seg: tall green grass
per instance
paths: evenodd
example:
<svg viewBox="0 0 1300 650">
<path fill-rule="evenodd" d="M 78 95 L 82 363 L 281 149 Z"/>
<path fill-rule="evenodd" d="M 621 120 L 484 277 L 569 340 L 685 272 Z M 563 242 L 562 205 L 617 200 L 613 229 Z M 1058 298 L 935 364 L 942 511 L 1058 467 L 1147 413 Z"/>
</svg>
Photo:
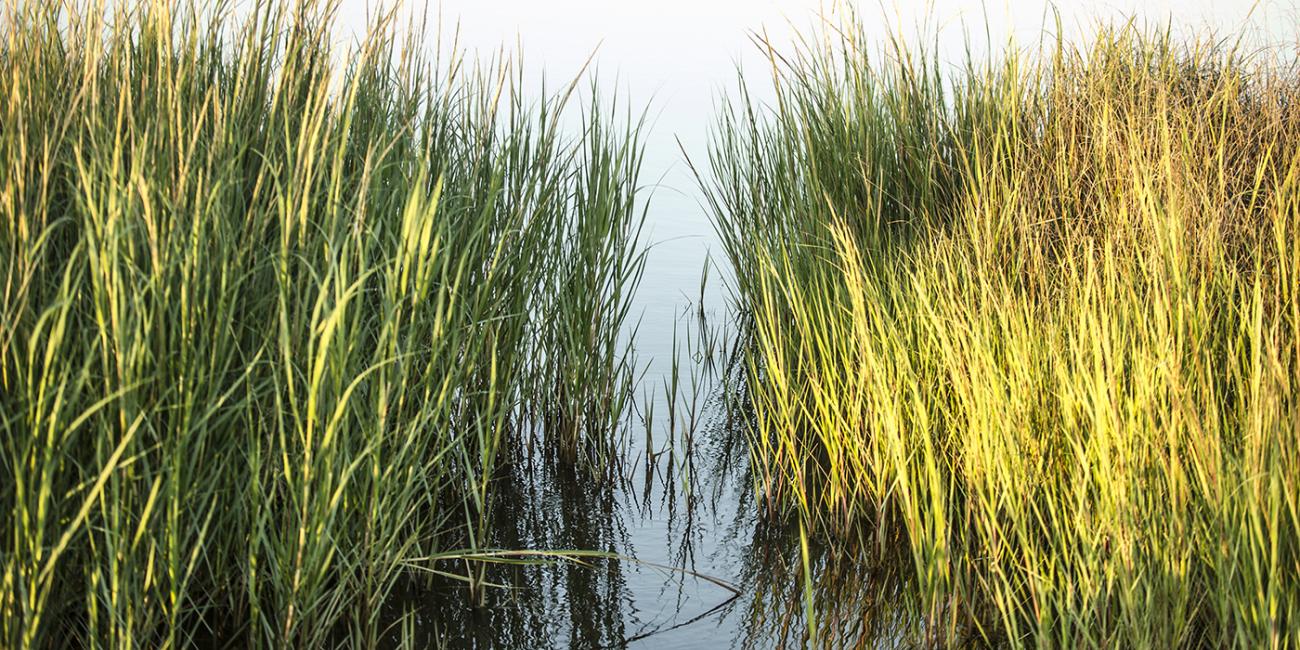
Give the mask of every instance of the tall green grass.
<svg viewBox="0 0 1300 650">
<path fill-rule="evenodd" d="M 934 52 L 896 40 L 872 55 L 860 22 L 850 18 L 792 52 L 771 52 L 777 100 L 761 107 L 744 92 L 723 111 L 711 156 L 712 179 L 706 186 L 717 228 L 735 270 L 735 294 L 749 335 L 747 395 L 755 418 L 749 434 L 758 498 L 771 511 L 796 514 L 818 537 L 852 553 L 880 553 L 900 531 L 910 552 L 914 609 L 926 637 L 942 644 L 973 640 L 1015 647 L 1300 647 L 1300 75 L 1293 49 L 1250 51 L 1232 41 L 1191 40 L 1130 25 L 1103 28 L 1083 46 L 1057 41 L 1039 55 L 1011 51 L 946 72 Z"/>
<path fill-rule="evenodd" d="M 576 111 L 573 86 L 531 102 L 510 60 L 474 64 L 426 37 L 424 26 L 383 15 L 350 49 L 336 46 L 336 3 L 309 0 L 204 10 L 170 0 L 131 4 L 8 2 L 0 25 L 0 406 L 0 647 L 172 647 L 220 642 L 243 646 L 374 645 L 390 633 L 379 607 L 414 566 L 483 585 L 481 566 L 448 562 L 484 546 L 494 512 L 495 477 L 529 450 L 599 474 L 618 459 L 618 432 L 633 378 L 629 349 L 617 339 L 641 265 L 638 125 L 595 102 L 582 111 L 582 130 L 569 137 L 560 116 Z"/>
</svg>

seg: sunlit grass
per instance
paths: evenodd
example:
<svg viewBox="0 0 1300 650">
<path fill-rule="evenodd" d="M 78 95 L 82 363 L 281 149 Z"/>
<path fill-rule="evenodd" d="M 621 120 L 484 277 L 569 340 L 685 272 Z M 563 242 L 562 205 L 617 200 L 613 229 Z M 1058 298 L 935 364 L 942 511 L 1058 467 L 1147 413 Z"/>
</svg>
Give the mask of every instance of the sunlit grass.
<svg viewBox="0 0 1300 650">
<path fill-rule="evenodd" d="M 637 123 L 593 103 L 582 112 L 582 131 L 561 136 L 572 87 L 538 101 L 527 100 L 510 61 L 476 65 L 426 39 L 423 26 L 380 17 L 352 49 L 333 46 L 334 4 L 306 0 L 195 12 L 186 4 L 160 0 L 117 7 L 85 3 L 8 3 L 0 28 L 0 380 L 0 647 L 173 647 L 213 642 L 269 647 L 324 647 L 331 639 L 369 646 L 412 625 L 379 621 L 380 604 L 421 557 L 425 571 L 449 572 L 481 589 L 482 569 L 469 560 L 481 556 L 493 514 L 494 474 L 527 446 L 596 476 L 617 461 L 620 428 L 633 377 L 628 350 L 617 338 L 641 267 Z"/>
<path fill-rule="evenodd" d="M 1107 28 L 1081 47 L 1059 41 L 1040 56 L 1011 52 L 945 75 L 932 52 L 896 41 L 872 57 L 861 28 L 851 18 L 795 52 L 773 53 L 778 100 L 759 107 L 744 92 L 724 111 L 716 135 L 707 190 L 718 230 L 735 270 L 735 294 L 749 332 L 747 392 L 755 416 L 749 439 L 759 501 L 772 511 L 795 513 L 820 539 L 863 553 L 905 534 L 925 638 L 947 643 L 971 636 L 1000 645 L 1043 647 L 1295 647 L 1300 645 L 1300 75 L 1292 50 L 1250 52 L 1229 42 L 1187 41 L 1132 26 Z"/>
</svg>

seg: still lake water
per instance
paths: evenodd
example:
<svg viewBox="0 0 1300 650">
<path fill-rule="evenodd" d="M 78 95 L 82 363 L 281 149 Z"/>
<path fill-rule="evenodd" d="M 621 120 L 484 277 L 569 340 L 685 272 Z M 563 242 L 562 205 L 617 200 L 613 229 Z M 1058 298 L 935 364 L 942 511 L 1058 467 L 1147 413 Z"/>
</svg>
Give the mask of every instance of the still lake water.
<svg viewBox="0 0 1300 650">
<path fill-rule="evenodd" d="M 470 607 L 464 589 L 453 587 L 399 595 L 392 607 L 415 612 L 419 636 L 439 646 L 498 648 L 589 647 L 703 648 L 799 646 L 804 628 L 798 533 L 758 517 L 742 434 L 723 406 L 722 368 L 700 360 L 699 319 L 701 297 L 720 363 L 728 342 L 727 265 L 701 202 L 701 192 L 684 156 L 707 169 L 707 144 L 717 98 L 735 89 L 740 69 L 759 102 L 771 96 L 770 67 L 752 40 L 756 32 L 787 50 L 832 5 L 814 0 L 664 0 L 657 2 L 570 0 L 446 0 L 438 7 L 445 32 L 458 23 L 460 47 L 485 57 L 503 48 L 522 51 L 525 78 L 538 85 L 545 69 L 549 88 L 576 75 L 588 62 L 600 80 L 600 91 L 647 113 L 642 197 L 649 200 L 644 238 L 652 246 L 636 301 L 634 343 L 643 368 L 640 408 L 652 412 L 653 450 L 663 451 L 671 438 L 678 451 L 648 458 L 644 428 L 636 416 L 629 430 L 629 463 L 623 481 L 603 484 L 536 473 L 510 472 L 502 477 L 495 547 L 518 549 L 582 549 L 608 552 L 629 559 L 496 567 L 491 576 L 509 587 L 488 591 L 486 607 Z M 872 35 L 924 33 L 945 60 L 954 61 L 965 48 L 967 32 L 976 55 L 1011 38 L 1032 48 L 1051 19 L 1042 0 L 1008 3 L 947 0 L 907 5 L 864 3 L 860 10 Z M 1227 33 L 1248 26 L 1263 41 L 1277 42 L 1295 33 L 1296 9 L 1277 4 L 1215 0 L 1124 0 L 1058 8 L 1067 38 L 1085 36 L 1100 19 L 1132 15 L 1185 32 L 1210 27 Z M 873 566 L 826 566 L 817 561 L 814 602 L 820 624 L 837 630 L 839 645 L 897 646 L 895 631 L 908 625 L 890 606 L 903 586 L 887 557 Z M 680 361 L 679 421 L 671 435 L 664 385 L 671 380 L 674 356 Z M 364 25 L 364 0 L 343 0 L 343 23 Z M 697 422 L 689 449 L 681 434 L 693 403 Z M 710 263 L 708 286 L 701 295 L 701 271 Z"/>
</svg>

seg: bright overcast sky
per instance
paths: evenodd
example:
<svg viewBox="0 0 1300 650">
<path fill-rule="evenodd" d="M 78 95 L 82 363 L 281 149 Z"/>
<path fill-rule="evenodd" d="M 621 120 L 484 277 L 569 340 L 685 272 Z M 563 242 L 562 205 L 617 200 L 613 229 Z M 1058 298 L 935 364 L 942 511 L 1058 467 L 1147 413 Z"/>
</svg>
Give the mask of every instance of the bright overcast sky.
<svg viewBox="0 0 1300 650">
<path fill-rule="evenodd" d="M 521 42 L 529 59 L 555 71 L 578 68 L 594 50 L 603 70 L 613 70 L 628 78 L 636 74 L 637 84 L 713 78 L 719 69 L 730 69 L 734 59 L 749 55 L 748 34 L 763 27 L 778 35 L 786 34 L 788 22 L 804 28 L 833 3 L 816 0 L 440 0 L 429 4 L 449 24 L 459 21 L 463 43 L 471 49 L 492 50 L 504 43 Z M 1270 31 L 1277 38 L 1295 35 L 1300 3 L 1289 0 L 1256 3 L 1248 0 L 1115 0 L 1103 2 L 1058 2 L 1066 30 L 1085 29 L 1099 17 L 1135 16 L 1146 20 L 1232 31 L 1248 25 Z M 1000 1 L 942 0 L 935 2 L 901 2 L 869 0 L 854 4 L 872 32 L 883 35 L 891 23 L 909 33 L 922 22 L 958 34 L 963 22 L 974 32 L 983 32 L 986 16 L 989 29 L 999 42 L 1013 30 L 1021 40 L 1036 40 L 1050 4 L 1041 0 Z M 345 16 L 355 19 L 365 15 L 366 0 L 343 0 Z"/>
<path fill-rule="evenodd" d="M 487 55 L 504 45 L 513 50 L 516 43 L 522 46 L 527 70 L 538 74 L 543 68 L 551 79 L 571 78 L 592 54 L 604 84 L 617 78 L 619 88 L 641 104 L 652 100 L 660 126 L 667 124 L 672 132 L 692 131 L 709 110 L 715 91 L 732 86 L 737 62 L 749 69 L 762 65 L 761 55 L 748 41 L 753 30 L 766 29 L 776 44 L 791 41 L 791 25 L 806 30 L 833 3 L 820 0 L 440 0 L 429 0 L 432 14 L 441 13 L 446 32 L 459 23 L 462 48 Z M 1300 0 L 1112 0 L 1104 2 L 1063 2 L 1058 5 L 1067 34 L 1086 32 L 1099 19 L 1135 16 L 1141 20 L 1171 24 L 1181 30 L 1211 27 L 1223 33 L 1248 29 L 1264 35 L 1264 41 L 1295 43 L 1300 17 Z M 1021 44 L 1035 44 L 1049 15 L 1045 0 L 898 2 L 891 0 L 870 0 L 854 3 L 870 34 L 884 36 L 891 26 L 911 35 L 922 25 L 931 36 L 938 30 L 940 46 L 960 50 L 962 28 L 970 30 L 980 48 L 986 26 L 995 43 L 1002 44 L 1012 33 Z M 362 25 L 368 4 L 367 0 L 341 0 L 344 24 Z M 420 0 L 406 0 L 406 5 L 423 6 Z"/>
</svg>

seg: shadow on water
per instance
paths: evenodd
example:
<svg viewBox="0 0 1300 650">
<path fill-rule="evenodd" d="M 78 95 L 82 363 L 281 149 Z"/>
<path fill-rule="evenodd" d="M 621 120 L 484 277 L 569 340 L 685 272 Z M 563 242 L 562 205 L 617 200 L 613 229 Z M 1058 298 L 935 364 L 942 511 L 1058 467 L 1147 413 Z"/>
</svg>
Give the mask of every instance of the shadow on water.
<svg viewBox="0 0 1300 650">
<path fill-rule="evenodd" d="M 649 407 L 641 415 L 655 431 L 627 451 L 631 461 L 621 477 L 602 481 L 526 457 L 504 465 L 499 472 L 488 548 L 587 552 L 575 557 L 504 556 L 486 566 L 486 580 L 496 586 L 484 590 L 478 603 L 469 585 L 446 576 L 415 576 L 386 602 L 392 646 L 467 648 L 719 648 L 803 647 L 809 644 L 808 612 L 813 616 L 816 645 L 827 647 L 913 647 L 919 628 L 906 605 L 906 549 L 901 539 L 877 539 L 849 557 L 812 546 L 809 558 L 812 580 L 806 580 L 797 523 L 766 511 L 755 502 L 746 437 L 741 371 L 734 350 L 722 349 L 734 336 L 710 327 L 700 314 L 682 317 L 692 330 L 680 355 L 688 372 L 664 379 L 657 417 Z M 464 574 L 465 565 L 443 567 Z"/>
<path fill-rule="evenodd" d="M 623 563 L 614 558 L 587 557 L 536 560 L 507 558 L 487 565 L 487 581 L 497 586 L 484 590 L 480 604 L 467 584 L 436 575 L 423 584 L 409 584 L 407 591 L 392 599 L 393 614 L 414 617 L 417 646 L 481 647 L 485 648 L 596 647 L 618 643 L 627 636 L 623 603 L 628 599 Z M 611 485 L 521 466 L 501 473 L 489 547 L 505 549 L 563 549 L 595 551 L 626 556 L 632 547 Z"/>
</svg>

